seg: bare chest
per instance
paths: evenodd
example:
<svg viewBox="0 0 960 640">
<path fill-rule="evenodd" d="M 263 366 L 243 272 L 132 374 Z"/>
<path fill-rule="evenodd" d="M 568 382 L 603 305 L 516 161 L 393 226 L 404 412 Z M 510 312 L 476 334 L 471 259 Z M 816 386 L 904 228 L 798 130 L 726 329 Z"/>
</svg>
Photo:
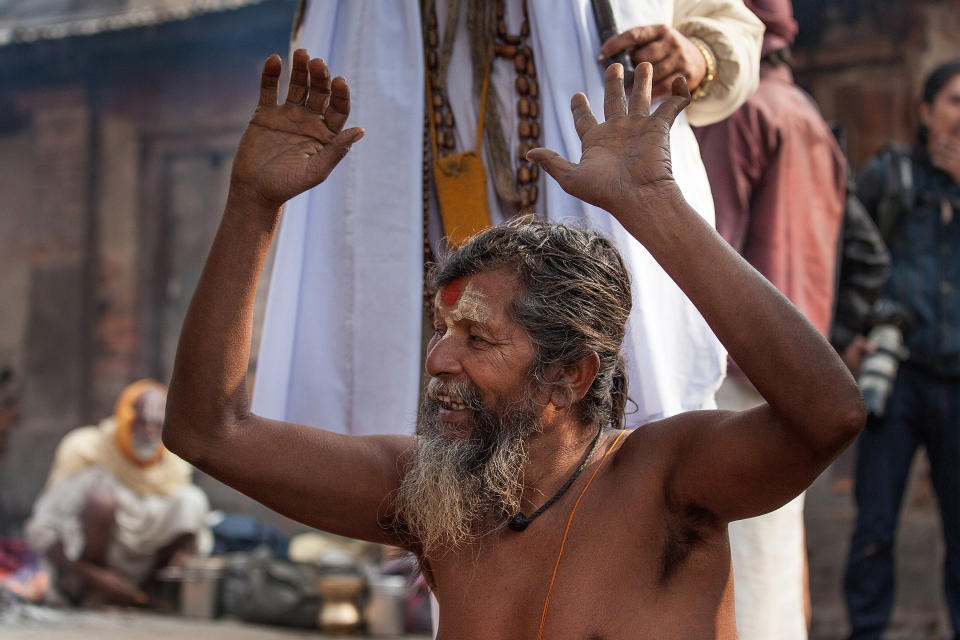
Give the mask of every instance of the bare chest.
<svg viewBox="0 0 960 640">
<path fill-rule="evenodd" d="M 615 495 L 606 500 L 581 505 L 567 528 L 571 509 L 560 509 L 535 521 L 524 533 L 503 530 L 487 537 L 478 545 L 432 564 L 441 608 L 440 640 L 484 638 L 537 638 L 542 625 L 543 637 L 555 640 L 623 640 L 641 638 L 725 637 L 698 629 L 699 635 L 663 635 L 667 619 L 691 621 L 693 610 L 703 609 L 705 624 L 714 624 L 726 598 L 730 556 L 724 544 L 686 559 L 682 569 L 664 581 L 664 560 L 671 543 L 661 515 L 653 504 L 623 504 Z M 704 579 L 712 585 L 712 591 L 703 591 Z M 696 583 L 698 593 L 685 594 Z"/>
</svg>

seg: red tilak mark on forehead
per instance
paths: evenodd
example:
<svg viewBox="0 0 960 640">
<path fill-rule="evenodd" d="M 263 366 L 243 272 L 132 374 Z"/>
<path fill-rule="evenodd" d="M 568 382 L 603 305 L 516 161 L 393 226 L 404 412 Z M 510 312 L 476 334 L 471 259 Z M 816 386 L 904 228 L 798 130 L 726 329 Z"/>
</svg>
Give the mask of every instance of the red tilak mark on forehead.
<svg viewBox="0 0 960 640">
<path fill-rule="evenodd" d="M 454 306 L 463 292 L 464 288 L 464 278 L 462 277 L 454 280 L 442 288 L 440 297 L 443 304 L 448 307 Z"/>
</svg>

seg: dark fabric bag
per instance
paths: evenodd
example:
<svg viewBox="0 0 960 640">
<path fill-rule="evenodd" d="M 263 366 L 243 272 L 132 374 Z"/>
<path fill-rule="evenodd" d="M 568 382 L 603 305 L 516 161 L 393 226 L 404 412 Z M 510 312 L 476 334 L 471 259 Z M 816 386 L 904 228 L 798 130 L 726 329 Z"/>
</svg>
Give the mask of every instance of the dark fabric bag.
<svg viewBox="0 0 960 640">
<path fill-rule="evenodd" d="M 224 574 L 222 586 L 222 606 L 224 613 L 238 617 L 247 622 L 305 628 L 315 628 L 323 600 L 316 591 L 318 568 L 311 564 L 293 562 L 272 557 L 265 549 L 251 555 L 242 557 L 238 555 L 231 559 Z"/>
</svg>

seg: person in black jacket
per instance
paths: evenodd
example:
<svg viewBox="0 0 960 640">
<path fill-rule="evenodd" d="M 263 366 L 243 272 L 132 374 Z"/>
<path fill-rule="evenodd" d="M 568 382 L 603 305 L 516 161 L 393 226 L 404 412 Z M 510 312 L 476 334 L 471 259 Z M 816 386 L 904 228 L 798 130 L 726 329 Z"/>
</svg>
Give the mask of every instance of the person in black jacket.
<svg viewBox="0 0 960 640">
<path fill-rule="evenodd" d="M 837 274 L 835 290 L 833 322 L 830 331 L 830 342 L 835 347 L 855 376 L 859 375 L 863 356 L 871 350 L 866 336 L 870 328 L 873 308 L 889 275 L 890 255 L 879 230 L 868 212 L 857 196 L 855 182 L 850 178 L 848 186 L 842 227 L 838 245 Z"/>
<path fill-rule="evenodd" d="M 955 634 L 960 632 L 960 222 L 956 215 L 960 208 L 960 59 L 939 66 L 927 79 L 919 112 L 921 123 L 916 144 L 909 151 L 891 146 L 868 163 L 859 179 L 856 192 L 886 237 L 893 261 L 883 295 L 901 318 L 910 317 L 904 341 L 909 353 L 901 364 L 886 405 L 878 407 L 859 440 L 856 470 L 857 521 L 850 548 L 844 590 L 852 628 L 851 639 L 881 638 L 893 605 L 893 547 L 897 516 L 915 451 L 921 443 L 926 449 L 942 517 L 946 549 L 944 576 L 947 603 Z"/>
</svg>

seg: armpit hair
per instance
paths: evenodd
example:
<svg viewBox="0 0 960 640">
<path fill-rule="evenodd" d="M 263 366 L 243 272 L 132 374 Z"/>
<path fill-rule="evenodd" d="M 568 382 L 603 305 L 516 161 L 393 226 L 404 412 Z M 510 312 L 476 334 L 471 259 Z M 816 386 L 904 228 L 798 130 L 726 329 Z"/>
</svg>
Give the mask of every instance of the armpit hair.
<svg viewBox="0 0 960 640">
<path fill-rule="evenodd" d="M 664 496 L 669 516 L 665 528 L 666 537 L 660 563 L 659 580 L 662 586 L 668 583 L 679 568 L 683 565 L 694 549 L 706 541 L 707 534 L 715 530 L 719 523 L 715 514 L 707 508 L 694 504 L 680 505 L 670 491 L 668 481 Z"/>
</svg>

